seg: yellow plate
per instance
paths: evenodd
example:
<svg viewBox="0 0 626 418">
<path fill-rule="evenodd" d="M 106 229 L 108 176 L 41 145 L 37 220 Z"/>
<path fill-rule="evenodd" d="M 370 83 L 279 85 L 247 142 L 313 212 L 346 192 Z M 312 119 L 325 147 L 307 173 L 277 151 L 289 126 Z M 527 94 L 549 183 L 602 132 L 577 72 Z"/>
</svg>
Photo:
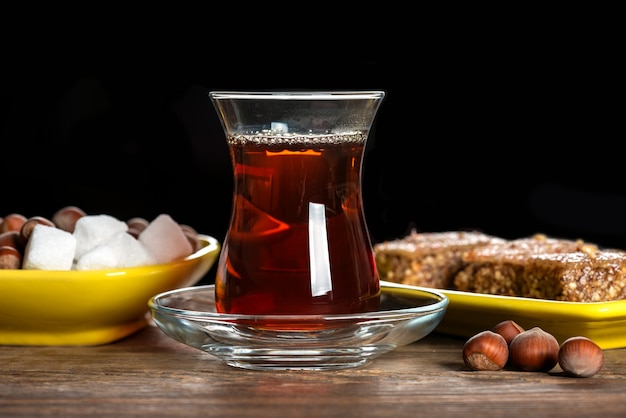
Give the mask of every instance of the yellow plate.
<svg viewBox="0 0 626 418">
<path fill-rule="evenodd" d="M 570 302 L 491 295 L 436 289 L 449 298 L 449 305 L 446 314 L 436 330 L 437 332 L 465 337 L 469 337 L 481 331 L 491 328 L 502 320 L 511 319 L 526 329 L 537 326 L 554 335 L 560 343 L 570 336 L 585 336 L 591 339 L 604 349 L 621 348 L 626 346 L 626 300 L 592 303 Z"/>
<path fill-rule="evenodd" d="M 153 295 L 177 288 L 190 286 L 198 282 L 213 265 L 220 250 L 220 244 L 216 239 L 206 235 L 199 235 L 203 247 L 192 255 L 180 260 L 164 264 L 121 269 L 78 271 L 0 270 L 0 345 L 101 345 L 120 339 L 133 333 L 147 325 L 149 318 L 147 302 Z"/>
</svg>

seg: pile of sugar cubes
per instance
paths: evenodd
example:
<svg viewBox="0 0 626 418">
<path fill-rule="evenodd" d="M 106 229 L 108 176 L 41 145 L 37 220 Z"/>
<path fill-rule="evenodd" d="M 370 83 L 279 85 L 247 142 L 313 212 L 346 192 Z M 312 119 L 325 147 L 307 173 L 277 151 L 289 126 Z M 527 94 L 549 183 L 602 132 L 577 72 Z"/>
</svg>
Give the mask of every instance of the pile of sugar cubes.
<svg viewBox="0 0 626 418">
<path fill-rule="evenodd" d="M 181 227 L 170 215 L 162 214 L 153 219 L 137 236 L 130 233 L 128 223 L 109 215 L 101 214 L 82 216 L 77 220 L 73 232 L 69 232 L 60 228 L 40 224 L 34 227 L 24 250 L 22 269 L 57 270 L 90 270 L 132 267 L 164 263 L 188 256 L 195 250 Z"/>
</svg>

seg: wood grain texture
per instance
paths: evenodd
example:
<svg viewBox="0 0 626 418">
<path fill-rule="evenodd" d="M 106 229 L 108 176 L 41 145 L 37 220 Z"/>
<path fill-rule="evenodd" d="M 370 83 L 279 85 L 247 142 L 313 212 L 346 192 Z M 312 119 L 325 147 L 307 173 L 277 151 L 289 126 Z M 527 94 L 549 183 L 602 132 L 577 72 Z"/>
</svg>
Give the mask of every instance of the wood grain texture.
<svg viewBox="0 0 626 418">
<path fill-rule="evenodd" d="M 422 340 L 377 358 L 372 364 L 359 368 L 336 371 L 250 371 L 232 368 L 211 355 L 180 344 L 153 327 L 149 327 L 117 343 L 94 347 L 0 347 L 0 416 L 125 417 L 186 417 L 201 416 L 240 417 L 419 417 L 476 416 L 509 417 L 518 413 L 531 417 L 550 416 L 624 416 L 626 400 L 626 349 L 606 350 L 604 368 L 592 378 L 565 378 L 557 368 L 550 373 L 533 373 L 505 370 L 494 372 L 473 372 L 466 368 L 460 355 L 464 340 L 434 333 Z"/>
</svg>

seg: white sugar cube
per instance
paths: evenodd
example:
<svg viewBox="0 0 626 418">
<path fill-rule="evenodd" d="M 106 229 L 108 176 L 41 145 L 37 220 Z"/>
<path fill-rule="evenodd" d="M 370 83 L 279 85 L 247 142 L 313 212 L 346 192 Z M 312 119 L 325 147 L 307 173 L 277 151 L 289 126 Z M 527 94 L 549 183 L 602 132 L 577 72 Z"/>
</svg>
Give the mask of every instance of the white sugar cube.
<svg viewBox="0 0 626 418">
<path fill-rule="evenodd" d="M 154 257 L 157 263 L 164 263 L 190 255 L 193 251 L 191 244 L 185 235 L 179 224 L 173 220 L 171 216 L 166 214 L 162 214 L 153 219 L 149 224 L 140 234 L 138 238 Z"/>
<path fill-rule="evenodd" d="M 33 229 L 24 251 L 24 255 L 22 269 L 53 270 L 71 270 L 72 268 L 76 245 L 76 241 L 73 235 L 70 233 L 55 227 L 38 224 Z"/>
<path fill-rule="evenodd" d="M 76 249 L 75 260 L 79 259 L 87 252 L 121 232 L 125 232 L 129 229 L 126 223 L 109 215 L 103 214 L 101 215 L 90 215 L 79 218 L 75 226 L 73 234 L 76 240 Z"/>
<path fill-rule="evenodd" d="M 142 243 L 128 233 L 124 232 L 119 232 L 118 234 L 101 243 L 84 254 L 76 261 L 75 270 L 88 270 L 131 267 L 154 264 L 155 260 Z"/>
</svg>

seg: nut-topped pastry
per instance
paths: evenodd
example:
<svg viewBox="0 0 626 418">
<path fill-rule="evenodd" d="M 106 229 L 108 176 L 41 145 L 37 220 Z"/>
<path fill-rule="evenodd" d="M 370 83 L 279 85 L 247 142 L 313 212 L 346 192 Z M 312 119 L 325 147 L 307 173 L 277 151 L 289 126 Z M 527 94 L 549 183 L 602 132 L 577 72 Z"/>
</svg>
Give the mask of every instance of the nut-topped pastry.
<svg viewBox="0 0 626 418">
<path fill-rule="evenodd" d="M 374 244 L 375 256 L 381 279 L 405 284 L 478 293 L 577 302 L 596 302 L 626 299 L 626 251 L 601 249 L 595 244 L 583 241 L 554 238 L 541 234 L 513 240 L 507 240 L 477 232 L 452 232 L 419 233 L 415 232 L 401 239 Z"/>
<path fill-rule="evenodd" d="M 456 231 L 420 233 L 414 231 L 401 239 L 382 242 L 374 245 L 375 258 L 381 279 L 411 285 L 448 289 L 452 287 L 455 274 L 465 265 L 462 259 L 463 254 L 469 250 L 485 245 L 505 242 L 503 239 L 491 236 L 475 231 Z"/>
<path fill-rule="evenodd" d="M 526 266 L 520 290 L 520 296 L 578 302 L 597 302 L 626 299 L 626 253 L 621 251 L 605 251 L 594 252 L 581 252 L 561 254 L 542 254 L 534 256 Z"/>
<path fill-rule="evenodd" d="M 626 299 L 626 252 L 613 250 L 600 250 L 597 245 L 578 240 L 570 240 L 550 238 L 540 234 L 531 237 L 519 239 L 474 249 L 464 254 L 463 260 L 466 265 L 454 278 L 454 288 L 461 291 L 577 302 L 595 302 L 622 299 Z"/>
<path fill-rule="evenodd" d="M 533 235 L 535 236 L 496 243 L 473 249 L 463 254 L 464 268 L 454 277 L 454 289 L 471 292 L 513 296 L 525 296 L 532 292 L 524 291 L 525 276 L 528 265 L 534 256 L 541 254 L 556 254 L 599 251 L 597 246 L 578 240 L 570 240 L 554 238 L 550 238 L 542 234 Z"/>
</svg>

